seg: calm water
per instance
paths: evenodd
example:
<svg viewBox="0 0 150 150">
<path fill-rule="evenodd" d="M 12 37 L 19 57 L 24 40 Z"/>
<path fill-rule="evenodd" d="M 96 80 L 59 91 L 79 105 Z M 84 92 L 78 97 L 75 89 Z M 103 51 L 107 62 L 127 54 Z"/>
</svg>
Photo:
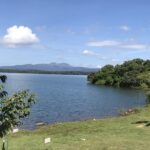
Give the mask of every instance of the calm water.
<svg viewBox="0 0 150 150">
<path fill-rule="evenodd" d="M 48 123 L 52 123 L 68 121 L 85 120 L 83 119 L 100 118 L 110 116 L 118 115 L 118 110 L 125 108 L 131 108 L 137 106 L 143 106 L 145 103 L 145 96 L 143 92 L 138 90 L 124 89 L 92 85 L 87 83 L 86 76 L 60 75 L 54 75 L 20 74 L 7 74 L 8 78 L 6 88 L 10 94 L 18 90 L 29 89 L 37 95 L 37 102 L 32 109 L 32 112 L 29 118 L 24 121 L 24 128 L 28 128 L 30 129 L 34 128 L 35 123 L 43 121 Z"/>
</svg>

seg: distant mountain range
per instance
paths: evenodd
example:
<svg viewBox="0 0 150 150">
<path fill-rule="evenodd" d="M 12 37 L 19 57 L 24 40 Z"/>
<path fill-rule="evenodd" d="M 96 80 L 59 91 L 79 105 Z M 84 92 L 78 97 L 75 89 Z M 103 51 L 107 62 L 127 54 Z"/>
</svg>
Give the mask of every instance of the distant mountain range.
<svg viewBox="0 0 150 150">
<path fill-rule="evenodd" d="M 17 70 L 34 70 L 49 71 L 74 71 L 89 72 L 94 72 L 99 70 L 98 68 L 94 68 L 82 67 L 78 67 L 72 66 L 66 63 L 52 63 L 48 64 L 34 64 L 36 65 L 30 64 L 21 65 L 7 66 L 0 66 L 0 69 L 9 69 L 14 70 L 12 69 Z"/>
</svg>

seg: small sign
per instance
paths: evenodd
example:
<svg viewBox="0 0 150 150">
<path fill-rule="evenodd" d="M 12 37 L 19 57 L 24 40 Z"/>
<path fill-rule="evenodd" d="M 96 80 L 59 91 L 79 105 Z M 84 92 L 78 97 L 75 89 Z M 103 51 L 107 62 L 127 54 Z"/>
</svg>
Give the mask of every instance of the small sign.
<svg viewBox="0 0 150 150">
<path fill-rule="evenodd" d="M 84 141 L 87 140 L 83 138 L 80 140 Z"/>
<path fill-rule="evenodd" d="M 51 138 L 45 138 L 44 141 L 45 145 L 46 144 L 51 142 Z"/>
<path fill-rule="evenodd" d="M 18 130 L 20 129 L 16 128 L 14 130 L 13 128 L 13 133 L 16 133 L 20 131 Z"/>
</svg>

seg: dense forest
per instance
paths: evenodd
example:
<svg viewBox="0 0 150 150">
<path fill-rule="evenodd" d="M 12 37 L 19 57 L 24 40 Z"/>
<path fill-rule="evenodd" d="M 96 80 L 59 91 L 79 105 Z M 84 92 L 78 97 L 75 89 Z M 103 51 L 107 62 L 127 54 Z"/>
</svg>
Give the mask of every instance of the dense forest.
<svg viewBox="0 0 150 150">
<path fill-rule="evenodd" d="M 150 60 L 134 59 L 133 60 L 127 61 L 126 60 L 123 64 L 114 66 L 112 65 L 107 65 L 102 68 L 101 69 L 101 70 L 95 73 L 92 73 L 88 75 L 88 82 L 89 80 L 92 84 L 105 85 L 121 87 L 126 87 L 139 88 L 146 89 L 148 92 L 150 88 Z"/>
</svg>

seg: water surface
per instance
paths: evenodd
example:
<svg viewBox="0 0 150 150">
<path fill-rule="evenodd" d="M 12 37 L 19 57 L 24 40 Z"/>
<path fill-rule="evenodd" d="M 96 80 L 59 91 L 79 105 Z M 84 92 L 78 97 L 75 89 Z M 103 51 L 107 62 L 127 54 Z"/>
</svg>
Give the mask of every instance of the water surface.
<svg viewBox="0 0 150 150">
<path fill-rule="evenodd" d="M 66 75 L 50 75 L 28 74 L 7 74 L 8 78 L 6 88 L 10 94 L 16 91 L 25 89 L 29 89 L 36 94 L 37 98 L 37 103 L 33 106 L 31 114 L 29 118 L 24 120 L 24 128 L 30 129 L 34 128 L 35 123 L 42 121 L 52 124 L 52 123 L 68 121 L 72 121 L 88 119 L 97 118 L 101 118 L 109 116 L 113 116 L 118 114 L 118 110 L 130 108 L 138 106 L 143 106 L 145 103 L 145 96 L 143 91 L 132 89 L 125 89 L 117 88 L 102 86 L 98 86 L 87 83 L 86 76 Z"/>
</svg>

